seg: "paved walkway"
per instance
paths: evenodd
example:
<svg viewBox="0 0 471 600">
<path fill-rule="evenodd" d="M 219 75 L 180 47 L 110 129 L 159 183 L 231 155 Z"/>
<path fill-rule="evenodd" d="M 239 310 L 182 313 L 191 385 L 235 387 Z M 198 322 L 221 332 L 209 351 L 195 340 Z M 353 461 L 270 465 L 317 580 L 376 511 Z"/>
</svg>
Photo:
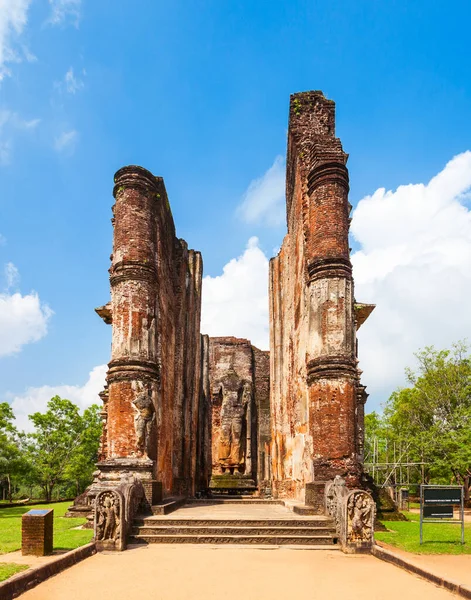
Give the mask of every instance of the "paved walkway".
<svg viewBox="0 0 471 600">
<path fill-rule="evenodd" d="M 429 571 L 440 577 L 463 584 L 471 588 L 471 554 L 455 555 L 420 555 L 407 552 L 398 549 L 388 544 L 380 543 L 381 546 L 393 552 L 411 563 Z"/>
<path fill-rule="evenodd" d="M 453 600 L 456 596 L 398 568 L 370 556 L 353 556 L 331 551 L 299 550 L 292 548 L 265 548 L 190 545 L 151 545 L 129 549 L 122 553 L 101 553 L 85 560 L 22 595 L 22 600 L 92 600 L 110 598 L 114 600 L 218 600 L 235 597 L 245 600 L 285 600 L 295 595 L 313 600 L 389 600 L 423 598 L 430 600 Z"/>
</svg>

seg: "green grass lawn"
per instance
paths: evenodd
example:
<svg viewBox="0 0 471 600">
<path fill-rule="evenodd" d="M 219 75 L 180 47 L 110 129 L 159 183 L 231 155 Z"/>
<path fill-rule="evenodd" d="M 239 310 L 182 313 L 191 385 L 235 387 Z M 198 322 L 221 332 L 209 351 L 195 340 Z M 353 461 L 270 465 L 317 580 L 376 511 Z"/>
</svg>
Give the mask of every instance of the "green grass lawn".
<svg viewBox="0 0 471 600">
<path fill-rule="evenodd" d="M 83 530 L 75 530 L 73 529 L 85 523 L 87 519 L 79 518 L 65 518 L 64 515 L 71 502 L 67 501 L 63 502 L 50 504 L 41 504 L 8 508 L 0 508 L 0 554 L 1 554 L 21 549 L 21 516 L 25 513 L 32 509 L 51 508 L 54 510 L 54 550 L 71 550 L 90 542 L 93 535 L 93 531 L 89 529 Z"/>
<path fill-rule="evenodd" d="M 388 532 L 375 532 L 375 538 L 403 550 L 418 554 L 471 554 L 471 523 L 465 523 L 465 544 L 461 545 L 461 525 L 457 524 L 435 523 L 425 523 L 423 527 L 423 544 L 420 546 L 420 515 L 415 513 L 403 512 L 410 521 L 382 521 L 387 528 Z"/>
<path fill-rule="evenodd" d="M 22 565 L 11 563 L 0 563 L 0 582 L 5 580 L 15 574 L 27 569 L 29 565 Z"/>
</svg>

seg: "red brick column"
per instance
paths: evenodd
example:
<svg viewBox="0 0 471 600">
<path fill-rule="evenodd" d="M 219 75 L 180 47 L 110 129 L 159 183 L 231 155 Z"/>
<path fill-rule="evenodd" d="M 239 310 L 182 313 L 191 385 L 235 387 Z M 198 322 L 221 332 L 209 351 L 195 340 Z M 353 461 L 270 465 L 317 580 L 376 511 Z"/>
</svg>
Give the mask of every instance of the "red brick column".
<svg viewBox="0 0 471 600">
<path fill-rule="evenodd" d="M 313 473 L 315 481 L 326 481 L 337 475 L 345 477 L 349 485 L 359 485 L 360 469 L 357 458 L 356 427 L 357 375 L 357 363 L 355 353 L 355 333 L 353 283 L 348 243 L 349 216 L 350 206 L 348 200 L 348 172 L 345 164 L 347 156 L 335 147 L 317 148 L 318 157 L 308 177 L 309 211 L 309 232 L 307 265 L 310 297 L 309 338 L 307 372 L 309 391 L 309 428 L 313 443 Z"/>
<path fill-rule="evenodd" d="M 157 315 L 156 266 L 156 247 L 157 243 L 155 205 L 159 197 L 155 177 L 143 168 L 135 166 L 121 168 L 115 175 L 114 194 L 116 202 L 113 208 L 114 237 L 112 263 L 110 271 L 112 324 L 112 355 L 107 378 L 109 389 L 109 398 L 107 404 L 107 459 L 132 458 L 155 458 L 155 440 L 151 440 L 153 447 L 146 450 L 138 448 L 135 427 L 136 408 L 132 403 L 140 393 L 148 394 L 156 405 L 159 376 L 157 353 L 156 319 Z"/>
</svg>

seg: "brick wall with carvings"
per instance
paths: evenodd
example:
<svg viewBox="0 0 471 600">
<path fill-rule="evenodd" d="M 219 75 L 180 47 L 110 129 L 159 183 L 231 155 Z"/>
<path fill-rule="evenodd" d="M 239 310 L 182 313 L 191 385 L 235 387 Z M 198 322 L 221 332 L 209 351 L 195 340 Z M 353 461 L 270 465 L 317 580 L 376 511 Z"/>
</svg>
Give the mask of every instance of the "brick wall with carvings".
<svg viewBox="0 0 471 600">
<path fill-rule="evenodd" d="M 114 235 L 112 261 L 110 271 L 111 303 L 96 310 L 112 327 L 112 356 L 107 377 L 108 387 L 106 396 L 105 433 L 102 442 L 102 467 L 112 469 L 114 460 L 116 469 L 150 470 L 147 476 L 162 482 L 164 495 L 175 493 L 195 493 L 198 465 L 198 439 L 201 413 L 201 341 L 200 330 L 202 261 L 200 253 L 189 249 L 185 241 L 177 238 L 171 210 L 163 180 L 140 167 L 131 166 L 119 170 L 115 177 L 113 217 Z"/>
</svg>

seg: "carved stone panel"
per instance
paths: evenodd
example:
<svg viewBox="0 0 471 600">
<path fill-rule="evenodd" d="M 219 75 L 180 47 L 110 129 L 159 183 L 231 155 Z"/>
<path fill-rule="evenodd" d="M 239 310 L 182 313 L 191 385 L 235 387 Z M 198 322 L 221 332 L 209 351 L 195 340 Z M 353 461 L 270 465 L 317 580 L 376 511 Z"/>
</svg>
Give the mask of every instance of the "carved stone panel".
<svg viewBox="0 0 471 600">
<path fill-rule="evenodd" d="M 346 541 L 348 545 L 360 548 L 368 548 L 373 544 L 374 532 L 375 504 L 369 493 L 359 490 L 353 490 L 346 498 L 345 507 L 346 505 Z"/>
<path fill-rule="evenodd" d="M 151 435 L 153 425 L 155 421 L 155 411 L 152 399 L 150 394 L 144 392 L 139 394 L 138 394 L 132 403 L 136 410 L 134 421 L 136 436 L 136 443 L 138 451 L 141 455 L 148 456 L 149 446 Z"/>
<path fill-rule="evenodd" d="M 125 545 L 124 516 L 124 500 L 122 494 L 115 490 L 105 490 L 97 494 L 95 502 L 95 522 L 94 524 L 95 538 L 98 550 L 123 550 Z"/>
</svg>

